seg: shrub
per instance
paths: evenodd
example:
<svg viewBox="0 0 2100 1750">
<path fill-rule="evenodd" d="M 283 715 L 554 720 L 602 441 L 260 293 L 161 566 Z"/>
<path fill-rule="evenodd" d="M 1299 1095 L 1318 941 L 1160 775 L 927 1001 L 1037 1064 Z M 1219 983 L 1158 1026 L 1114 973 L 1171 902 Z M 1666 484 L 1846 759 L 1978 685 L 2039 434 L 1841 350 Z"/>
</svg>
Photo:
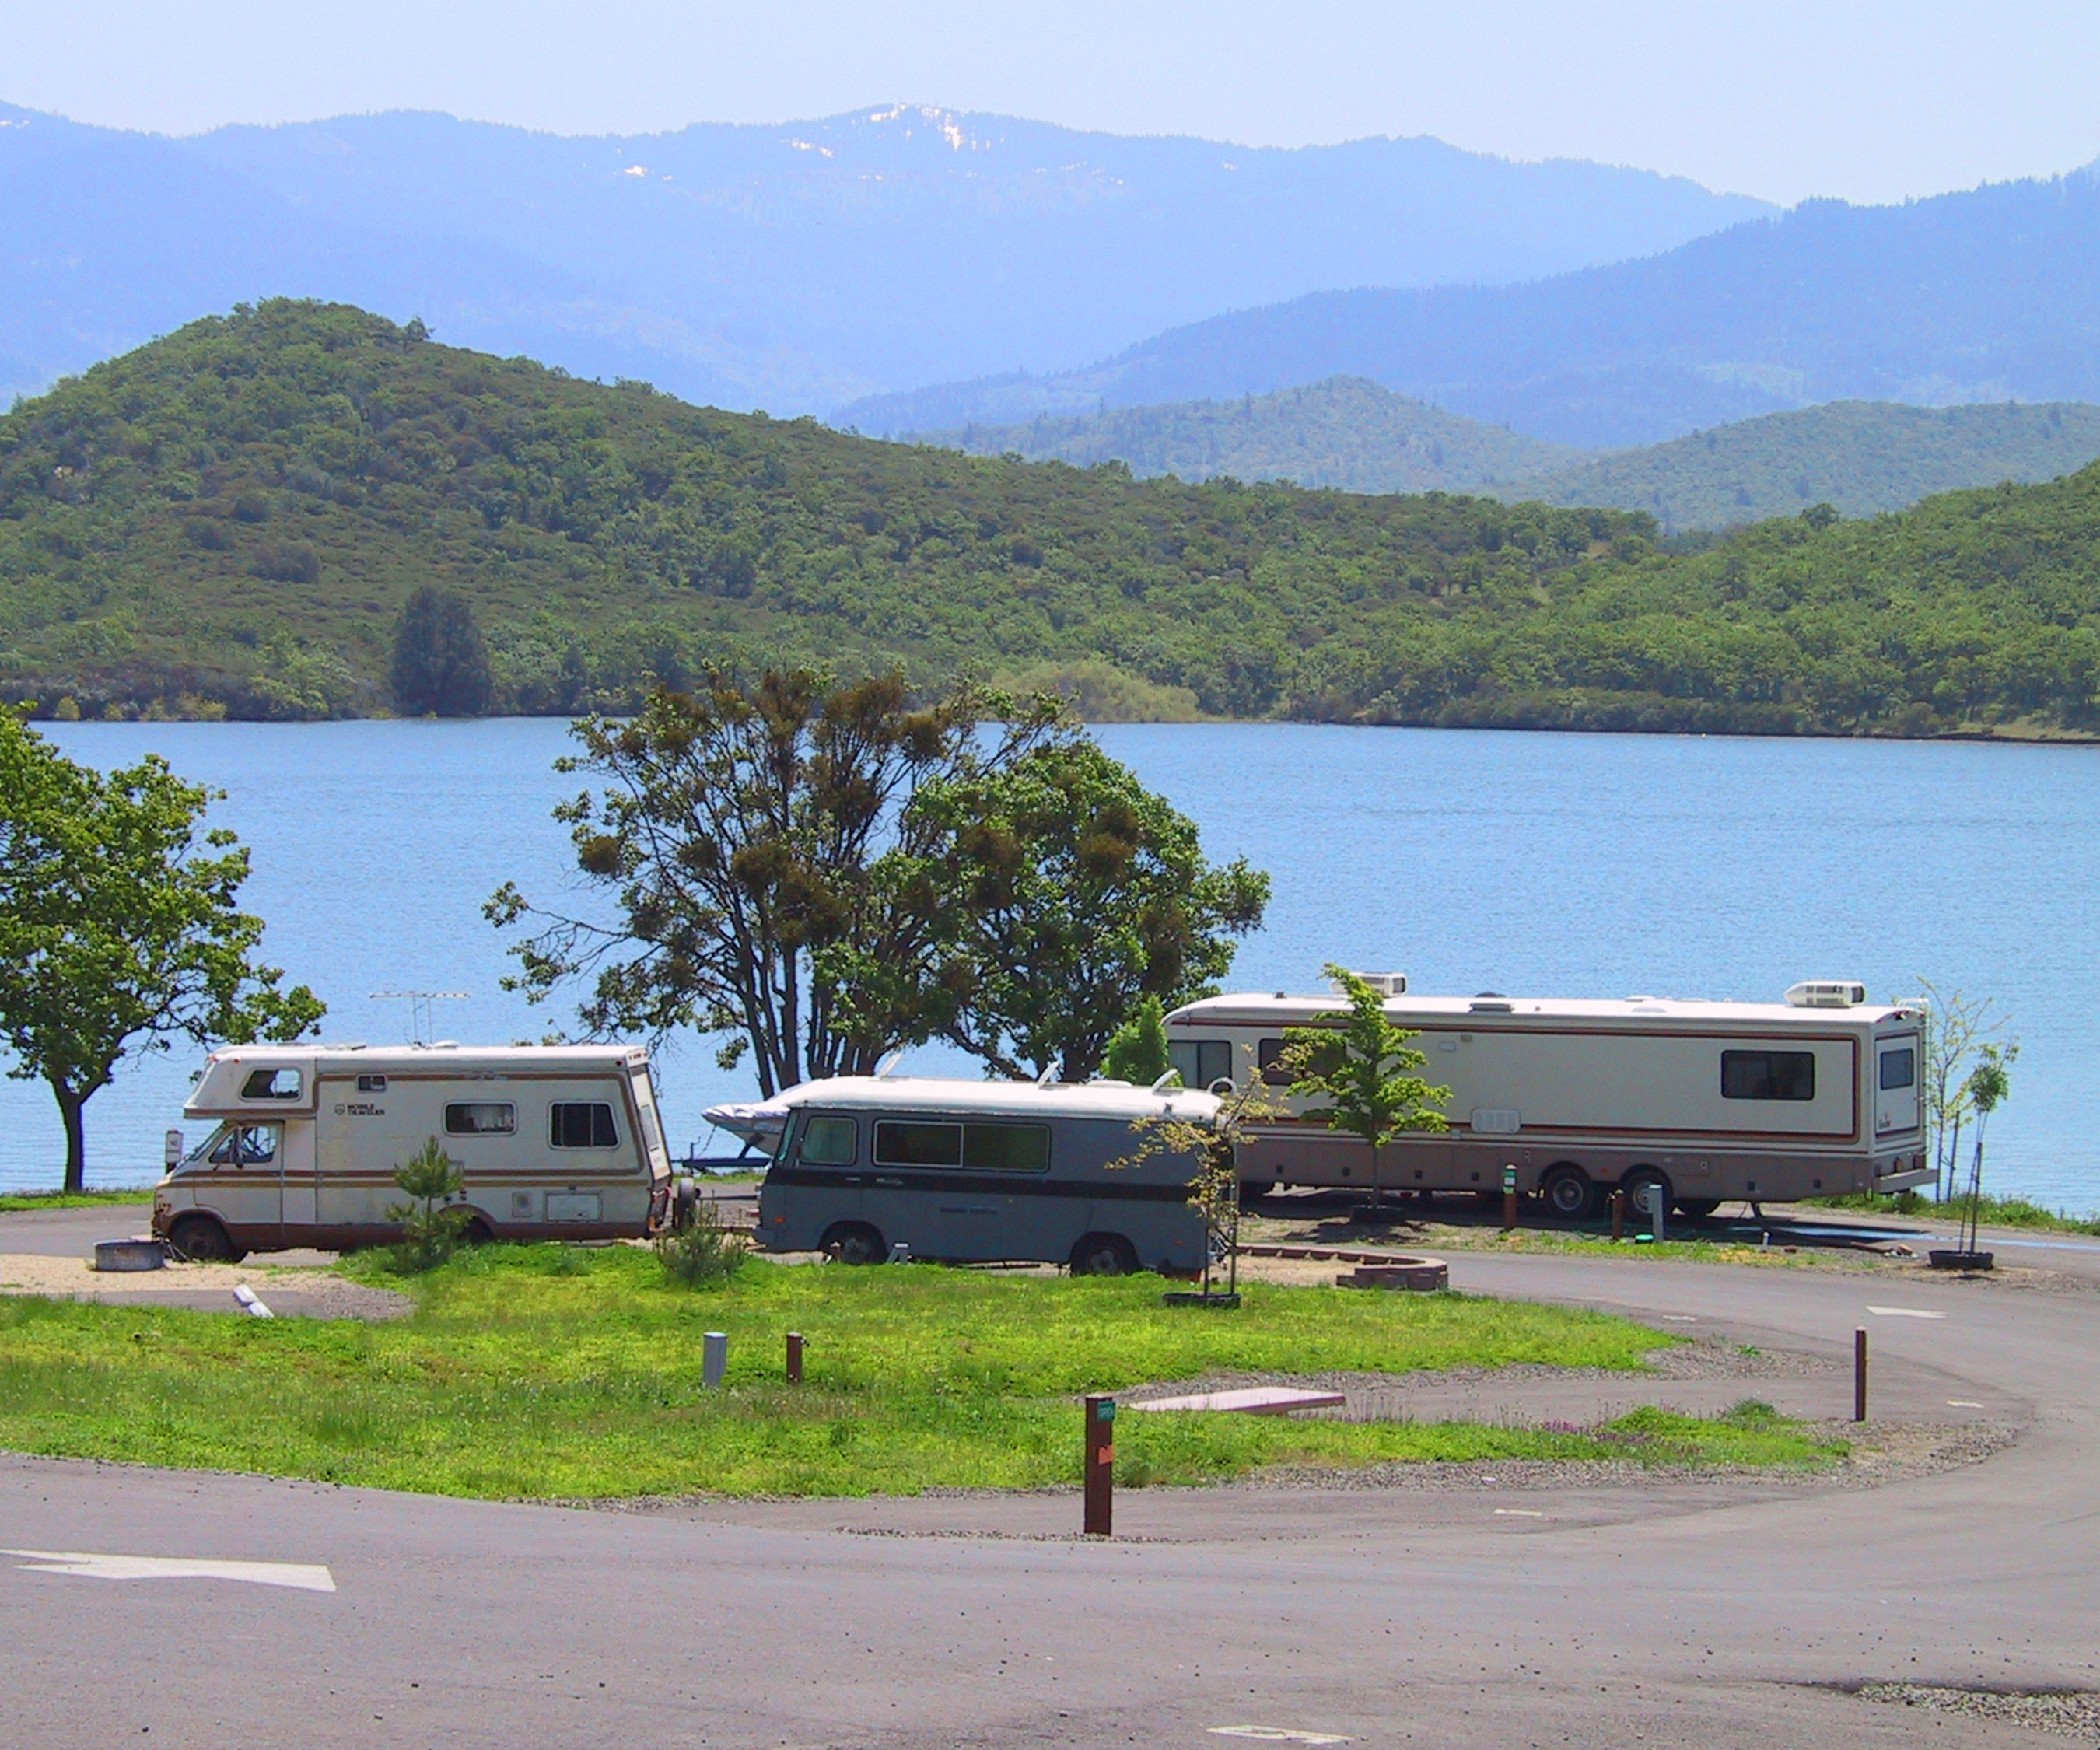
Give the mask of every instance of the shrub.
<svg viewBox="0 0 2100 1750">
<path fill-rule="evenodd" d="M 743 1236 L 722 1226 L 711 1209 L 703 1204 L 692 1222 L 680 1229 L 658 1237 L 655 1251 L 669 1282 L 690 1289 L 726 1284 L 743 1266 L 750 1254 Z"/>
<path fill-rule="evenodd" d="M 447 1262 L 457 1250 L 473 1216 L 468 1209 L 448 1205 L 448 1200 L 463 1191 L 463 1176 L 458 1166 L 451 1161 L 435 1135 L 405 1165 L 397 1164 L 394 1182 L 412 1201 L 388 1206 L 386 1217 L 402 1224 L 405 1242 L 395 1250 L 395 1263 L 404 1270 L 427 1270 Z"/>
</svg>

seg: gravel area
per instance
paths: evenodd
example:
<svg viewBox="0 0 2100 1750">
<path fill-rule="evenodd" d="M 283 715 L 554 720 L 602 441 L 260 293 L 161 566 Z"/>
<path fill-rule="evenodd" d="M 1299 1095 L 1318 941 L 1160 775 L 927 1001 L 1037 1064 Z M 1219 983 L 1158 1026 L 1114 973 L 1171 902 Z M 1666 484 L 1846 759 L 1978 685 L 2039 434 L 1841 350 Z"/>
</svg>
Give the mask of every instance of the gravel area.
<svg viewBox="0 0 2100 1750">
<path fill-rule="evenodd" d="M 242 1265 L 173 1263 L 159 1270 L 133 1272 L 96 1272 L 83 1259 L 0 1253 L 0 1293 L 30 1294 L 112 1304 L 180 1307 L 240 1313 L 232 1290 L 245 1283 L 279 1315 L 374 1320 L 401 1316 L 412 1309 L 408 1295 L 351 1282 L 326 1271 Z"/>
<path fill-rule="evenodd" d="M 1855 1692 L 1867 1700 L 1964 1715 L 2083 1739 L 2100 1744 L 2100 1695 L 2089 1691 L 2026 1693 L 1936 1686 L 1904 1682 L 1864 1684 Z"/>
</svg>

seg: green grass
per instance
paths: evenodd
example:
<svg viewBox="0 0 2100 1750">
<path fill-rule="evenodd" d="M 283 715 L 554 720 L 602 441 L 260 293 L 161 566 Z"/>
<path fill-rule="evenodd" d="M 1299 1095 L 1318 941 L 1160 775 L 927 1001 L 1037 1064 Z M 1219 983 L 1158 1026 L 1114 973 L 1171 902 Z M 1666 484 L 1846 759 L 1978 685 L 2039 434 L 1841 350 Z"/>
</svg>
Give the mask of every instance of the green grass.
<svg viewBox="0 0 2100 1750">
<path fill-rule="evenodd" d="M 2053 1211 L 2023 1197 L 1980 1197 L 1977 1212 L 1979 1226 L 2100 1235 L 2100 1217 Z M 1969 1205 L 1965 1197 L 1939 1203 L 1908 1191 L 1892 1195 L 1864 1193 L 1834 1197 L 1804 1199 L 1805 1205 L 1953 1221 L 1965 1219 Z"/>
<path fill-rule="evenodd" d="M 18 1193 L 0 1193 L 0 1214 L 51 1209 L 74 1209 L 119 1205 L 148 1205 L 153 1196 L 151 1188 L 90 1190 L 79 1192 L 40 1192 Z"/>
<path fill-rule="evenodd" d="M 754 1263 L 717 1290 L 673 1289 L 646 1251 L 488 1247 L 420 1279 L 389 1277 L 380 1259 L 361 1260 L 357 1274 L 407 1288 L 420 1303 L 413 1317 L 386 1325 L 272 1320 L 18 1298 L 0 1302 L 0 1446 L 38 1452 L 253 1471 L 465 1496 L 562 1498 L 695 1492 L 848 1495 L 949 1486 L 1039 1487 L 1078 1479 L 1078 1394 L 1234 1370 L 1387 1371 L 1536 1361 L 1630 1369 L 1671 1338 L 1606 1315 L 1452 1295 L 1387 1296 L 1255 1285 L 1237 1314 L 1162 1307 L 1158 1278 L 1076 1281 L 914 1267 L 861 1271 Z M 1127 1417 L 1118 1432 L 1118 1466 L 1126 1482 L 1185 1483 L 1230 1477 L 1268 1464 L 1352 1466 L 1386 1460 L 1630 1458 L 1645 1463 L 1822 1463 L 1842 1451 L 1776 1422 L 1670 1418 L 1644 1412 L 1596 1430 L 1317 1422 L 1227 1416 Z M 732 1338 L 726 1389 L 699 1389 L 700 1333 L 715 1328 Z M 807 1336 L 807 1383 L 791 1389 L 779 1376 L 785 1331 Z"/>
</svg>

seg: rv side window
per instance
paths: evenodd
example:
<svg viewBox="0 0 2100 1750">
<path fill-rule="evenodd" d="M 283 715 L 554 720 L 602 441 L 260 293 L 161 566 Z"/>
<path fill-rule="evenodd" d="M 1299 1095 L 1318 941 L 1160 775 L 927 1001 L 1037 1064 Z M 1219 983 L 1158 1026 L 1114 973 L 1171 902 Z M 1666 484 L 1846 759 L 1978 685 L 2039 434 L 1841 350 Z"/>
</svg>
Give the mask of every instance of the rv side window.
<svg viewBox="0 0 2100 1750">
<path fill-rule="evenodd" d="M 558 1102 L 550 1105 L 549 1144 L 555 1148 L 611 1148 L 619 1146 L 611 1104 L 602 1102 Z"/>
<path fill-rule="evenodd" d="M 240 1096 L 245 1100 L 297 1100 L 302 1091 L 302 1075 L 298 1069 L 287 1068 L 271 1069 L 256 1069 L 249 1073 L 243 1085 Z"/>
<path fill-rule="evenodd" d="M 387 1077 L 383 1074 L 360 1074 L 356 1079 L 357 1091 L 361 1093 L 382 1093 L 387 1091 Z"/>
<path fill-rule="evenodd" d="M 962 1126 L 954 1123 L 880 1121 L 875 1126 L 874 1159 L 877 1166 L 955 1167 L 962 1163 Z"/>
<path fill-rule="evenodd" d="M 1811 1052 L 1746 1051 L 1722 1052 L 1722 1096 L 1729 1100 L 1811 1101 L 1815 1097 L 1815 1058 Z"/>
<path fill-rule="evenodd" d="M 1297 1076 L 1284 1062 L 1287 1043 L 1281 1038 L 1264 1038 L 1257 1044 L 1257 1062 L 1264 1083 L 1274 1087 L 1289 1087 Z M 1344 1049 L 1339 1039 L 1318 1042 L 1314 1047 L 1309 1068 L 1317 1073 L 1331 1073 L 1343 1060 Z"/>
<path fill-rule="evenodd" d="M 1180 1073 L 1184 1087 L 1196 1090 L 1208 1090 L 1215 1082 L 1233 1078 L 1232 1048 L 1229 1042 L 1186 1040 L 1170 1043 L 1170 1065 Z"/>
<path fill-rule="evenodd" d="M 1884 1091 L 1908 1089 L 1915 1084 L 1915 1049 L 1906 1047 L 1882 1052 L 1879 1060 L 1879 1087 Z"/>
<path fill-rule="evenodd" d="M 853 1165 L 857 1157 L 857 1124 L 852 1118 L 835 1117 L 813 1117 L 806 1122 L 798 1156 L 802 1163 L 819 1166 L 846 1166 Z"/>
<path fill-rule="evenodd" d="M 514 1105 L 508 1103 L 472 1102 L 448 1104 L 444 1109 L 445 1133 L 452 1135 L 489 1135 L 513 1134 L 516 1129 Z"/>
<path fill-rule="evenodd" d="M 972 1122 L 964 1126 L 963 1163 L 966 1168 L 979 1170 L 1042 1173 L 1049 1170 L 1050 1134 L 1048 1126 Z"/>
</svg>

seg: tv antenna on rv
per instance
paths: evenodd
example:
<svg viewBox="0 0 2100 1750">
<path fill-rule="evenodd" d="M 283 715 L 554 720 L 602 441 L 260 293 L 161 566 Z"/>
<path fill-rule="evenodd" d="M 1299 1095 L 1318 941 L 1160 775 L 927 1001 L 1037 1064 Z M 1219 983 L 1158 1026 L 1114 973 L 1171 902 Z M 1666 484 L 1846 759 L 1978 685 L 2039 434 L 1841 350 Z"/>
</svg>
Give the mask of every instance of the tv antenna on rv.
<svg viewBox="0 0 2100 1750">
<path fill-rule="evenodd" d="M 408 991 L 371 992 L 371 1000 L 403 1000 L 410 1003 L 412 1043 L 421 1045 L 434 1043 L 425 1037 L 426 1030 L 435 1034 L 435 1003 L 442 1000 L 465 1000 L 470 994 L 458 991 Z"/>
</svg>

